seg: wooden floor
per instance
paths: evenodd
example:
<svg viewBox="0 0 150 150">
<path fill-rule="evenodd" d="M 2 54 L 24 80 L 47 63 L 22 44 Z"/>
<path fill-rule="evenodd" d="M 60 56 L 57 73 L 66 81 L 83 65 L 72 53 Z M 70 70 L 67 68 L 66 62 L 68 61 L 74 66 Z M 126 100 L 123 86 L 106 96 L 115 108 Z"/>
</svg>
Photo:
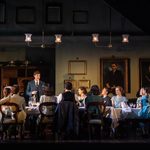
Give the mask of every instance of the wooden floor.
<svg viewBox="0 0 150 150">
<path fill-rule="evenodd" d="M 30 143 L 28 144 L 33 143 L 48 143 L 53 144 L 54 142 L 54 144 L 73 143 L 78 143 L 82 144 L 89 143 L 95 143 L 93 144 L 102 143 L 102 144 L 109 143 L 107 144 L 116 143 L 150 143 L 150 136 L 144 136 L 146 137 L 139 136 L 141 137 L 128 137 L 116 138 L 112 137 L 114 138 L 108 137 L 110 138 L 96 139 L 89 140 L 87 139 L 76 139 L 70 140 L 72 139 L 62 140 L 53 140 L 51 136 L 48 136 L 45 138 L 44 139 L 35 137 L 36 136 L 27 135 L 23 138 L 25 139 L 20 139 L 18 135 L 16 138 L 16 140 L 12 135 L 11 139 L 4 139 L 0 141 L 0 143 Z"/>
<path fill-rule="evenodd" d="M 124 137 L 116 137 L 118 138 L 113 137 L 105 138 L 107 137 L 100 139 L 96 139 L 88 140 L 88 137 L 83 135 L 80 137 L 76 139 L 72 140 L 68 139 L 69 140 L 53 140 L 51 136 L 49 135 L 45 138 L 44 139 L 40 138 L 35 137 L 37 136 L 31 135 L 30 136 L 29 132 L 26 132 L 24 138 L 25 139 L 20 139 L 18 135 L 16 138 L 16 140 L 12 135 L 11 139 L 4 139 L 0 141 L 0 147 L 4 146 L 4 148 L 10 147 L 8 148 L 10 148 L 14 145 L 15 145 L 15 149 L 21 146 L 22 146 L 28 150 L 31 147 L 35 146 L 36 148 L 36 150 L 39 148 L 39 150 L 41 146 L 46 148 L 49 147 L 53 147 L 54 149 L 55 150 L 59 149 L 62 150 L 62 149 L 69 150 L 93 150 L 97 147 L 105 147 L 105 149 L 109 148 L 117 150 L 117 148 L 120 150 L 125 148 L 128 150 L 128 148 L 133 147 L 144 148 L 142 147 L 146 145 L 150 146 L 150 136 L 141 136 L 132 137 L 134 136 Z"/>
</svg>

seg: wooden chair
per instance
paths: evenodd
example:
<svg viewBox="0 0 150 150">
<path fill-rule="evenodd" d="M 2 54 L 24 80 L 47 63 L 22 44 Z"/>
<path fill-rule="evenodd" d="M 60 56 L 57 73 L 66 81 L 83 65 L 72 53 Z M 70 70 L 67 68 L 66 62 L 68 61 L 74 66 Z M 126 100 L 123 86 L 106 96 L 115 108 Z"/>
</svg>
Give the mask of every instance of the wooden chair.
<svg viewBox="0 0 150 150">
<path fill-rule="evenodd" d="M 99 133 L 100 138 L 101 136 L 102 130 L 104 125 L 104 121 L 103 118 L 104 120 L 105 109 L 106 107 L 104 103 L 102 102 L 90 102 L 88 103 L 87 104 L 86 108 L 87 114 L 88 124 L 88 128 L 89 140 L 91 140 L 91 139 L 93 135 L 93 134 L 92 130 L 94 129 L 99 129 L 99 132 L 98 132 L 95 130 L 97 134 L 98 133 Z"/>
<path fill-rule="evenodd" d="M 56 135 L 57 137 L 55 130 L 56 125 L 55 112 L 57 105 L 57 103 L 53 102 L 43 102 L 45 103 L 41 103 L 39 106 L 40 115 L 38 119 L 39 120 L 38 123 L 37 131 L 37 135 L 43 138 L 46 138 L 47 134 L 50 132 L 52 133 L 52 137 L 55 139 L 56 139 Z"/>
<path fill-rule="evenodd" d="M 2 133 L 1 139 L 3 139 L 3 136 L 5 132 L 5 137 L 6 139 L 8 134 L 9 136 L 9 140 L 13 134 L 15 137 L 16 140 L 16 136 L 18 133 L 17 128 L 19 124 L 20 128 L 20 135 L 22 138 L 23 127 L 23 123 L 18 123 L 18 119 L 19 107 L 16 103 L 6 103 L 1 105 L 0 106 L 0 111 L 2 115 L 1 121 Z"/>
</svg>

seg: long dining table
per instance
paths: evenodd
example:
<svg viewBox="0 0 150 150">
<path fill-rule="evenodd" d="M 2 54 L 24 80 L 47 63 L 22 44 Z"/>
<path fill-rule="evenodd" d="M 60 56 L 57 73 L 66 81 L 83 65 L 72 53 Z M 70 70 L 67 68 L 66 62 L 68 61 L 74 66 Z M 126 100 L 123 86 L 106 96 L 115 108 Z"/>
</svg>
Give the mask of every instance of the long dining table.
<svg viewBox="0 0 150 150">
<path fill-rule="evenodd" d="M 139 110 L 140 112 L 140 108 L 132 108 L 126 109 L 126 110 L 122 108 L 119 108 L 109 107 L 107 105 L 106 110 L 107 112 L 109 108 L 110 110 L 110 117 L 112 120 L 112 128 L 116 128 L 119 124 L 119 120 L 128 119 L 139 119 L 140 117 L 138 115 Z"/>
</svg>

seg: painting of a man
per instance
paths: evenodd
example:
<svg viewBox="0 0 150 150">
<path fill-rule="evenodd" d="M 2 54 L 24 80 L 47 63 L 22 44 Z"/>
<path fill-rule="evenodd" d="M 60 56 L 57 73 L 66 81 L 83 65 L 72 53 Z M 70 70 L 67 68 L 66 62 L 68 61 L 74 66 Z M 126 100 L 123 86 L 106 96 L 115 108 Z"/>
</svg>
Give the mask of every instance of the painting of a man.
<svg viewBox="0 0 150 150">
<path fill-rule="evenodd" d="M 106 87 L 113 92 L 116 86 L 120 86 L 123 87 L 124 91 L 127 93 L 131 92 L 130 91 L 130 59 L 126 58 L 101 58 L 100 61 L 100 82 L 101 88 Z"/>
<path fill-rule="evenodd" d="M 142 86 L 145 87 L 150 87 L 150 66 L 149 64 L 147 71 L 146 68 L 144 72 L 143 70 L 143 79 Z"/>
<path fill-rule="evenodd" d="M 120 86 L 124 88 L 124 80 L 122 72 L 118 67 L 118 64 L 116 63 L 112 63 L 111 65 L 111 69 L 110 67 L 109 70 L 106 75 L 106 84 L 105 82 L 106 86 L 106 87 L 111 88 L 111 90 L 115 89 L 116 86 Z"/>
</svg>

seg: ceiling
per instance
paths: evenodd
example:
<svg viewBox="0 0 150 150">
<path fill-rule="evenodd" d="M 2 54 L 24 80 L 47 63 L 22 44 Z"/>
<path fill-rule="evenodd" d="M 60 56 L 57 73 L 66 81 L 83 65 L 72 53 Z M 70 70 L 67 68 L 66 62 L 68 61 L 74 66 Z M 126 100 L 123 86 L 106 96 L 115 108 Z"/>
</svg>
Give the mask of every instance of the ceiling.
<svg viewBox="0 0 150 150">
<path fill-rule="evenodd" d="M 127 18 L 138 27 L 142 30 L 143 30 L 145 35 L 150 35 L 150 23 L 149 19 L 150 11 L 150 5 L 149 5 L 147 0 L 104 0 L 107 4 L 119 12 L 125 17 Z"/>
<path fill-rule="evenodd" d="M 85 0 L 36 0 L 36 4 L 34 0 L 12 0 L 14 1 L 8 0 L 2 0 L 0 3 L 0 8 L 5 8 L 2 15 L 1 10 L 0 12 L 0 36 L 8 36 L 17 35 L 24 36 L 24 33 L 31 33 L 34 35 L 41 36 L 42 31 L 44 30 L 46 36 L 52 35 L 52 36 L 56 33 L 60 33 L 64 35 L 86 35 L 90 36 L 93 33 L 99 33 L 102 35 L 107 35 L 111 31 L 113 35 L 120 35 L 124 32 L 131 35 L 150 35 L 150 24 L 148 18 L 150 7 L 146 2 L 146 0 Z M 51 13 L 51 7 L 53 10 L 53 5 L 56 6 L 57 3 L 59 7 L 60 13 L 58 11 Z M 110 7 L 111 8 L 111 30 L 110 28 Z M 53 23 L 47 22 L 45 21 L 51 19 L 52 19 Z M 4 22 L 1 23 L 1 19 L 2 22 L 4 17 Z"/>
</svg>

